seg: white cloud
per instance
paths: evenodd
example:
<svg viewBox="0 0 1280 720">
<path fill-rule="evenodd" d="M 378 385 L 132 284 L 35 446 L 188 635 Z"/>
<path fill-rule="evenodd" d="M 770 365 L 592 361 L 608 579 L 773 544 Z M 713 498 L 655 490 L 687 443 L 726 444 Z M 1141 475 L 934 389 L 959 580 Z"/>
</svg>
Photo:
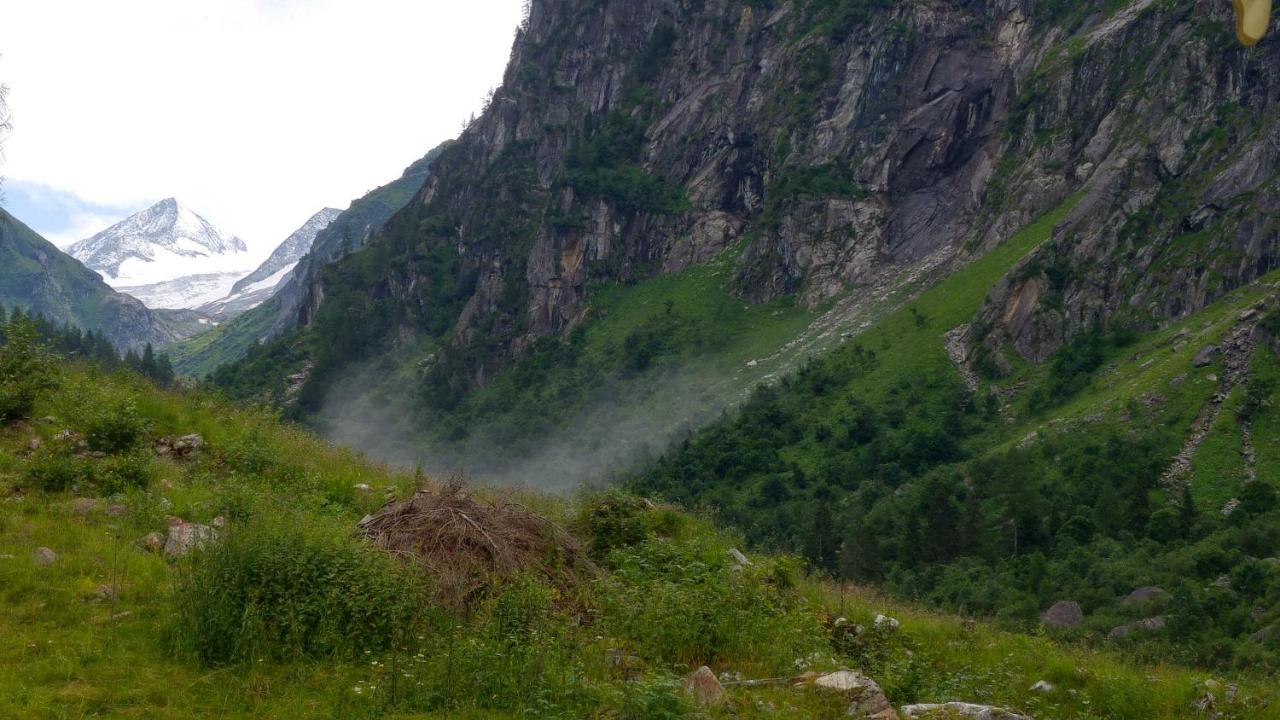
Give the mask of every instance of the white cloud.
<svg viewBox="0 0 1280 720">
<path fill-rule="evenodd" d="M 6 146 L 6 176 L 69 191 L 98 206 L 138 206 L 173 195 L 217 224 L 239 234 L 259 253 L 276 244 L 322 206 L 339 207 L 390 179 L 433 146 L 455 135 L 463 119 L 477 110 L 486 91 L 501 80 L 522 0 L 484 0 L 462 3 L 439 0 L 221 0 L 215 3 L 165 0 L 0 0 L 0 81 L 10 85 L 15 128 Z M 86 217 L 65 224 L 88 229 L 100 220 Z"/>
</svg>

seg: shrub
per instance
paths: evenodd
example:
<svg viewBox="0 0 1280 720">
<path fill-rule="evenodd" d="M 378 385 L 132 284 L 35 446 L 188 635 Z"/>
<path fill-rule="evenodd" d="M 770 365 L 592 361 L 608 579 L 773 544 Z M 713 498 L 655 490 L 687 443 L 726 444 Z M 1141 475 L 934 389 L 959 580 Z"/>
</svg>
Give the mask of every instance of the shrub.
<svg viewBox="0 0 1280 720">
<path fill-rule="evenodd" d="M 123 453 L 136 448 L 147 431 L 147 424 L 130 398 L 111 401 L 87 402 L 82 421 L 86 440 L 91 450 L 109 453 Z"/>
<path fill-rule="evenodd" d="M 128 454 L 110 458 L 101 462 L 95 473 L 95 477 L 104 493 L 109 494 L 121 493 L 131 489 L 146 489 L 154 479 L 156 471 L 152 456 L 147 451 L 136 451 Z"/>
<path fill-rule="evenodd" d="M 30 415 L 38 398 L 46 391 L 54 386 L 54 358 L 47 348 L 39 342 L 35 325 L 29 320 L 21 319 L 5 324 L 3 334 L 7 342 L 0 349 L 0 422 L 7 423 Z"/>
<path fill-rule="evenodd" d="M 173 593 L 175 623 L 171 637 L 174 650 L 192 653 L 208 664 L 264 657 L 277 658 L 349 656 L 361 650 L 386 648 L 410 626 L 421 592 L 410 574 L 391 557 L 355 539 L 343 525 L 309 516 L 305 521 L 285 513 L 263 514 L 243 527 L 233 526 L 224 539 L 194 554 L 177 579 Z"/>
<path fill-rule="evenodd" d="M 47 492 L 57 492 L 66 490 L 77 484 L 89 481 L 92 477 L 92 468 L 85 459 L 75 456 L 67 449 L 55 447 L 41 450 L 33 457 L 25 469 L 24 475 L 26 482 Z"/>
<path fill-rule="evenodd" d="M 610 562 L 618 570 L 605 582 L 603 623 L 607 632 L 630 641 L 640 655 L 656 662 L 695 666 L 720 662 L 754 662 L 762 672 L 782 672 L 823 645 L 821 626 L 794 589 L 779 587 L 777 580 L 788 572 L 776 573 L 772 564 L 759 564 L 744 568 L 731 567 L 723 548 L 660 539 L 611 553 Z"/>
<path fill-rule="evenodd" d="M 591 538 L 591 552 L 594 559 L 604 561 L 612 551 L 642 543 L 648 535 L 644 519 L 645 509 L 642 499 L 614 491 L 587 500 L 580 513 L 579 523 Z"/>
</svg>

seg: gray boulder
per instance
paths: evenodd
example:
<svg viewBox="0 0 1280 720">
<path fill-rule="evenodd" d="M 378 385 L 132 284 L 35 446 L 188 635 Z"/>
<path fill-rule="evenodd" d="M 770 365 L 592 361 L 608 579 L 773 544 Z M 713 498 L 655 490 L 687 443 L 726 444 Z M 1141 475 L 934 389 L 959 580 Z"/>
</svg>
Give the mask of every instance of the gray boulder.
<svg viewBox="0 0 1280 720">
<path fill-rule="evenodd" d="M 32 558 L 35 563 L 40 566 L 49 566 L 55 563 L 59 558 L 56 552 L 47 547 L 39 547 L 32 553 Z"/>
<path fill-rule="evenodd" d="M 897 715 L 878 684 L 872 679 L 860 673 L 848 670 L 842 670 L 815 678 L 813 686 L 822 689 L 836 691 L 846 694 L 851 702 L 846 714 L 851 717 L 873 720 L 895 720 Z"/>
<path fill-rule="evenodd" d="M 216 532 L 214 528 L 204 525 L 193 523 L 179 522 L 170 525 L 164 547 L 165 553 L 172 558 L 180 557 L 187 554 L 191 550 L 202 546 L 216 538 Z"/>
<path fill-rule="evenodd" d="M 713 671 L 706 666 L 701 666 L 685 679 L 684 686 L 685 692 L 692 696 L 696 703 L 703 706 L 717 705 L 725 700 L 725 690 Z"/>
<path fill-rule="evenodd" d="M 1213 358 L 1217 353 L 1219 349 L 1216 345 L 1209 345 L 1200 350 L 1195 356 L 1193 360 L 1193 366 L 1199 368 L 1207 366 L 1213 362 Z"/>
<path fill-rule="evenodd" d="M 1062 600 L 1056 603 L 1042 615 L 1042 623 L 1046 626 L 1056 628 L 1078 627 L 1084 623 L 1084 614 L 1079 604 L 1073 601 Z"/>
<path fill-rule="evenodd" d="M 1146 586 L 1135 589 L 1120 602 L 1124 606 L 1139 606 L 1165 599 L 1169 597 L 1169 593 L 1161 588 L 1154 586 Z"/>
</svg>

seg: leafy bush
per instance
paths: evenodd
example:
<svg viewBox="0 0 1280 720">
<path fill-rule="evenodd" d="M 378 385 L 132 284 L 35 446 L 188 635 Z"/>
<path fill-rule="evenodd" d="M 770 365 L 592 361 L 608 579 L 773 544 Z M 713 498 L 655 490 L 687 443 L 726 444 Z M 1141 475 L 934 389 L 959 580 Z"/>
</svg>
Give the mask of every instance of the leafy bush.
<svg viewBox="0 0 1280 720">
<path fill-rule="evenodd" d="M 4 344 L 0 349 L 0 422 L 7 423 L 30 415 L 38 398 L 46 391 L 54 386 L 54 357 L 40 341 L 34 324 L 28 319 L 19 319 L 3 325 Z"/>
<path fill-rule="evenodd" d="M 642 499 L 616 491 L 603 494 L 591 499 L 583 506 L 578 522 L 590 537 L 592 555 L 598 561 L 604 561 L 612 551 L 636 545 L 647 539 L 648 533 L 644 519 L 645 508 Z"/>
<path fill-rule="evenodd" d="M 773 564 L 738 568 L 727 561 L 724 549 L 690 542 L 658 539 L 612 553 L 608 562 L 617 569 L 606 582 L 603 617 L 608 631 L 631 642 L 640 655 L 658 663 L 675 663 L 694 666 L 729 661 L 752 661 L 760 664 L 763 672 L 782 672 L 823 645 L 820 625 L 789 584 L 790 572 Z"/>
<path fill-rule="evenodd" d="M 88 445 L 91 450 L 109 453 L 124 453 L 137 447 L 148 429 L 147 421 L 140 415 L 134 402 L 130 399 L 89 401 L 85 403 L 81 420 Z"/>
<path fill-rule="evenodd" d="M 107 494 L 121 493 L 131 489 L 146 489 L 153 482 L 156 472 L 154 461 L 150 453 L 143 451 L 135 451 L 130 453 L 107 459 L 101 462 L 94 472 L 95 478 L 103 492 Z"/>
<path fill-rule="evenodd" d="M 67 448 L 51 447 L 37 452 L 25 469 L 24 476 L 26 482 L 47 492 L 60 492 L 82 483 L 88 482 L 93 476 L 92 469 L 88 461 L 73 454 Z"/>
<path fill-rule="evenodd" d="M 385 648 L 409 629 L 420 593 L 412 575 L 388 555 L 375 550 L 352 537 L 345 526 L 308 517 L 305 521 L 283 513 L 258 516 L 244 526 L 232 527 L 225 538 L 196 553 L 178 576 L 173 595 L 176 622 L 172 634 L 174 649 L 195 654 L 201 661 L 213 664 L 266 656 L 276 658 L 349 656 L 361 650 Z"/>
</svg>

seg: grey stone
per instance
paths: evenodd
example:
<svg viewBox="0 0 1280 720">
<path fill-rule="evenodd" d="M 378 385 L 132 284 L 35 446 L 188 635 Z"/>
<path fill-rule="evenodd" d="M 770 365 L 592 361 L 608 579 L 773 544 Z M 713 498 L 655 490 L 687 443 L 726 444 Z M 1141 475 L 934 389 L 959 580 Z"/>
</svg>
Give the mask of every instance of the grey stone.
<svg viewBox="0 0 1280 720">
<path fill-rule="evenodd" d="M 1193 360 L 1193 365 L 1198 368 L 1207 366 L 1213 362 L 1213 358 L 1217 353 L 1219 349 L 1216 345 L 1209 345 L 1199 351 L 1195 356 Z"/>
<path fill-rule="evenodd" d="M 1115 627 L 1108 633 L 1108 637 L 1112 639 L 1119 639 L 1139 631 L 1145 631 L 1152 632 L 1163 630 L 1166 626 L 1166 619 L 1161 616 L 1157 616 L 1140 620 Z"/>
<path fill-rule="evenodd" d="M 1161 588 L 1154 586 L 1145 586 L 1136 589 L 1123 599 L 1120 603 L 1125 606 L 1139 606 L 1165 599 L 1169 597 L 1169 593 Z"/>
<path fill-rule="evenodd" d="M 1056 603 L 1042 615 L 1042 623 L 1048 627 L 1059 628 L 1077 627 L 1084 623 L 1084 614 L 1079 604 L 1073 601 L 1062 600 Z"/>
<path fill-rule="evenodd" d="M 725 689 L 716 676 L 707 666 L 701 666 L 686 678 L 684 684 L 685 692 L 692 696 L 696 703 L 703 706 L 717 705 L 725 700 Z"/>
<path fill-rule="evenodd" d="M 35 563 L 40 566 L 49 566 L 57 562 L 59 558 L 58 554 L 48 547 L 39 547 L 32 553 L 32 558 Z"/>
</svg>

